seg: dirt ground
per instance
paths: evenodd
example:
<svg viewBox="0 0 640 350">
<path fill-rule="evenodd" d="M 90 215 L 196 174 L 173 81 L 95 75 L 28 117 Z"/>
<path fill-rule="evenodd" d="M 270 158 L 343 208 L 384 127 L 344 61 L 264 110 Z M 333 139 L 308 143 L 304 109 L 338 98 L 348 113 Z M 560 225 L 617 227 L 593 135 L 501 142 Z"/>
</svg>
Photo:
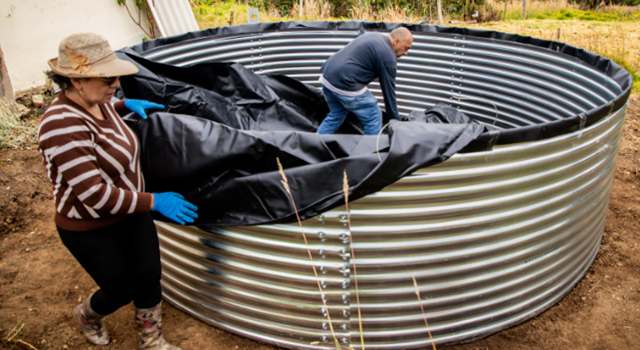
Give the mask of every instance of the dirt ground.
<svg viewBox="0 0 640 350">
<path fill-rule="evenodd" d="M 0 349 L 30 349 L 27 343 L 38 349 L 99 349 L 88 345 L 76 330 L 70 312 L 73 306 L 92 291 L 93 282 L 60 243 L 51 220 L 53 207 L 50 186 L 46 178 L 40 156 L 33 147 L 25 150 L 0 150 Z M 590 271 L 571 293 L 558 304 L 534 319 L 484 339 L 463 345 L 439 347 L 443 349 L 478 350 L 485 349 L 507 350 L 520 349 L 640 349 L 640 176 L 640 96 L 634 96 L 628 111 L 602 247 Z M 206 325 L 167 305 L 165 309 L 165 329 L 167 337 L 185 349 L 275 349 L 272 347 L 239 337 Z M 125 307 L 107 318 L 107 323 L 116 342 L 106 349 L 135 349 L 132 307 Z M 13 328 L 23 324 L 22 330 L 9 342 L 7 338 Z"/>
</svg>

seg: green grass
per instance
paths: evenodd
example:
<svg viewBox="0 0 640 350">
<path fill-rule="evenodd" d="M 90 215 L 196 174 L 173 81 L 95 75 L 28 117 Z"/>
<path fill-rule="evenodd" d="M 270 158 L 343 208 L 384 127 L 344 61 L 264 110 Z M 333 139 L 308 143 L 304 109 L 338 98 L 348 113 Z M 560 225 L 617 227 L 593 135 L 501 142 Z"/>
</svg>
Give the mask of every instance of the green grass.
<svg viewBox="0 0 640 350">
<path fill-rule="evenodd" d="M 621 11 L 623 10 L 615 11 L 613 10 L 609 11 L 605 10 L 596 12 L 597 11 L 592 11 L 567 8 L 569 9 L 563 9 L 559 11 L 550 11 L 530 14 L 529 17 L 535 19 L 573 20 L 596 21 L 610 22 L 631 21 L 640 21 L 640 11 Z"/>
<path fill-rule="evenodd" d="M 573 7 L 559 8 L 551 6 L 547 7 L 541 6 L 534 6 L 533 8 L 529 8 L 527 12 L 527 19 L 571 20 L 593 21 L 608 22 L 619 22 L 640 21 L 640 10 L 636 8 L 626 7 L 619 7 L 605 8 L 598 10 L 584 10 Z M 517 20 L 522 19 L 522 13 L 520 9 L 510 7 L 502 17 L 506 20 Z"/>
<path fill-rule="evenodd" d="M 201 29 L 230 25 L 230 24 L 242 22 L 246 22 L 246 16 L 249 6 L 244 4 L 240 4 L 233 0 L 222 0 L 224 1 L 219 1 L 214 4 L 208 4 L 205 2 L 196 2 L 195 6 L 193 6 L 193 10 Z"/>
</svg>

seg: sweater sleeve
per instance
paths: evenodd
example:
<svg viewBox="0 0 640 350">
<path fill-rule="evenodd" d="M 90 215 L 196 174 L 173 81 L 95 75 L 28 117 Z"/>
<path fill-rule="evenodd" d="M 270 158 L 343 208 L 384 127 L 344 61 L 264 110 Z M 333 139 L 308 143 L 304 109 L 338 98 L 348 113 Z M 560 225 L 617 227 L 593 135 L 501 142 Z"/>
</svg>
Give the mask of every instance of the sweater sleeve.
<svg viewBox="0 0 640 350">
<path fill-rule="evenodd" d="M 93 134 L 87 125 L 79 118 L 65 118 L 64 123 L 58 122 L 51 122 L 41 127 L 39 134 L 39 145 L 44 157 L 49 172 L 54 174 L 55 182 L 63 182 L 67 184 L 70 191 L 83 204 L 102 217 L 104 216 L 147 212 L 151 210 L 152 194 L 143 192 L 137 192 L 115 186 L 99 165 L 96 154 L 97 150 L 93 140 Z"/>
<path fill-rule="evenodd" d="M 396 67 L 395 63 L 384 62 L 380 68 L 379 77 L 379 81 L 381 89 L 383 94 L 385 105 L 386 112 L 394 119 L 399 119 L 399 116 L 397 108 L 395 88 L 396 71 Z"/>
<path fill-rule="evenodd" d="M 112 102 L 112 104 L 117 113 L 121 116 L 124 116 L 131 112 L 125 107 L 124 103 L 124 99 L 114 99 Z"/>
</svg>

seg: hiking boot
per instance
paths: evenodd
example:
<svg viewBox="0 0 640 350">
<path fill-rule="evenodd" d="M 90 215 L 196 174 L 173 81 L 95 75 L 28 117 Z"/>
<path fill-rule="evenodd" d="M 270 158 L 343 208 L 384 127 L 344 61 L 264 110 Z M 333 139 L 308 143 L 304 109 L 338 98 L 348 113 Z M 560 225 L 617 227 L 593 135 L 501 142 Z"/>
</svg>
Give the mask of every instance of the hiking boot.
<svg viewBox="0 0 640 350">
<path fill-rule="evenodd" d="M 158 303 L 156 306 L 145 309 L 136 308 L 135 318 L 135 322 L 138 329 L 139 340 L 138 347 L 141 350 L 182 350 L 182 349 L 167 342 L 164 338 L 162 332 L 162 320 L 161 303 Z"/>
<path fill-rule="evenodd" d="M 74 317 L 80 328 L 81 333 L 83 334 L 90 343 L 97 345 L 108 345 L 111 340 L 107 331 L 102 322 L 103 316 L 95 312 L 91 307 L 90 303 L 91 297 L 89 297 L 75 307 L 73 311 Z"/>
</svg>

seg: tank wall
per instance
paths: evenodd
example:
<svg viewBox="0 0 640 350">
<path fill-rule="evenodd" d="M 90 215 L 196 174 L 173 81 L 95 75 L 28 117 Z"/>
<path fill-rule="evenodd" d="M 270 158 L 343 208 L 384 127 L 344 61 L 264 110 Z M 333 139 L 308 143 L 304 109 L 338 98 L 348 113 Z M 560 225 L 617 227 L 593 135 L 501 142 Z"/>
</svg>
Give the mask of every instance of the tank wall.
<svg viewBox="0 0 640 350">
<path fill-rule="evenodd" d="M 193 228 L 159 223 L 163 264 L 164 297 L 176 306 L 213 325 L 263 341 L 291 348 L 324 349 L 335 348 L 319 290 L 318 282 L 326 299 L 334 332 L 341 343 L 359 349 L 359 325 L 363 326 L 366 349 L 422 348 L 429 345 L 422 314 L 413 283 L 415 277 L 434 340 L 440 344 L 482 337 L 530 318 L 552 305 L 571 290 L 588 269 L 597 252 L 602 234 L 618 141 L 625 111 L 621 110 L 588 129 L 549 140 L 497 148 L 491 151 L 456 155 L 442 164 L 421 170 L 380 191 L 351 203 L 351 231 L 347 225 L 345 208 L 337 208 L 302 224 L 310 245 L 305 246 L 298 225 L 270 225 L 229 228 L 210 233 Z M 311 266 L 315 266 L 320 280 L 315 277 Z M 358 320 L 358 297 L 362 318 Z M 356 254 L 351 255 L 350 242 Z"/>
</svg>

